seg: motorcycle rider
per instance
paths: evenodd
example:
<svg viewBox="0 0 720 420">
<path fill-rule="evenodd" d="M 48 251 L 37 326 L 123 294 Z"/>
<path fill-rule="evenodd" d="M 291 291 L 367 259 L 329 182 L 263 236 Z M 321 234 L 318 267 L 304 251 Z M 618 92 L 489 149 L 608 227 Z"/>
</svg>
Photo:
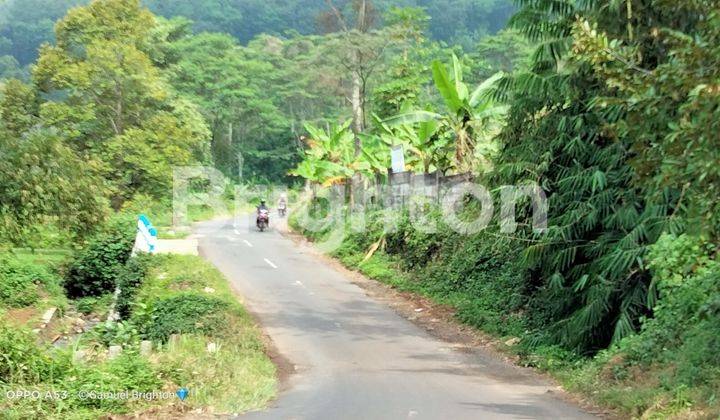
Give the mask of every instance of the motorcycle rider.
<svg viewBox="0 0 720 420">
<path fill-rule="evenodd" d="M 261 211 L 265 211 L 269 213 L 269 209 L 266 204 L 266 201 L 263 199 L 261 199 L 260 203 L 261 204 L 257 206 L 257 211 L 256 224 L 260 225 L 259 224 L 260 218 L 259 219 Z M 268 217 L 268 221 L 269 223 L 269 219 Z"/>
<path fill-rule="evenodd" d="M 279 214 L 283 217 L 287 208 L 287 199 L 285 195 L 286 194 L 282 194 L 279 199 L 277 206 Z"/>
<path fill-rule="evenodd" d="M 262 210 L 270 211 L 266 205 L 266 201 L 263 199 L 261 199 L 260 204 L 261 205 L 257 206 L 257 211 L 258 213 Z"/>
</svg>

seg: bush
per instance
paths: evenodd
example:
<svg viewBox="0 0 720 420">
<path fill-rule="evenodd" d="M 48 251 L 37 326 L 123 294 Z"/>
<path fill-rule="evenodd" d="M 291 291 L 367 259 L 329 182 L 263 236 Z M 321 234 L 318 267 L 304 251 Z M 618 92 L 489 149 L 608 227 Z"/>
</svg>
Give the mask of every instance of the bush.
<svg viewBox="0 0 720 420">
<path fill-rule="evenodd" d="M 662 386 L 664 391 L 691 389 L 696 396 L 693 400 L 714 401 L 720 381 L 720 339 L 717 333 L 720 328 L 720 285 L 717 280 L 720 276 L 720 265 L 714 258 L 715 246 L 701 238 L 685 235 L 676 236 L 666 235 L 650 248 L 649 263 L 653 276 L 653 284 L 659 293 L 654 308 L 654 317 L 644 320 L 639 334 L 623 339 L 616 349 L 608 352 L 623 363 L 616 365 L 617 370 L 624 370 L 633 365 L 652 370 L 658 366 L 673 366 L 662 375 Z"/>
<path fill-rule="evenodd" d="M 220 330 L 222 326 L 227 324 L 227 310 L 230 304 L 219 299 L 190 293 L 186 293 L 157 301 L 154 306 L 149 324 L 144 326 L 143 333 L 149 339 L 164 342 L 173 334 L 191 333 L 210 334 Z"/>
<path fill-rule="evenodd" d="M 142 283 L 146 275 L 151 262 L 152 256 L 148 254 L 140 254 L 130 258 L 120 272 L 118 276 L 117 284 L 120 289 L 120 293 L 116 303 L 116 309 L 122 319 L 128 319 L 131 313 L 132 303 L 138 288 Z"/>
<path fill-rule="evenodd" d="M 65 283 L 65 287 L 69 297 L 97 296 L 114 291 L 124 266 L 129 258 L 132 250 L 136 230 L 133 218 L 127 215 L 120 215 L 111 220 L 105 228 L 100 231 L 93 237 L 85 248 L 79 252 L 75 259 L 70 265 Z"/>
<path fill-rule="evenodd" d="M 37 302 L 39 298 L 38 289 L 39 284 L 58 287 L 59 278 L 51 272 L 48 268 L 41 265 L 22 262 L 12 257 L 0 257 L 0 303 L 12 307 L 20 307 L 32 305 Z"/>
<path fill-rule="evenodd" d="M 88 296 L 79 299 L 75 301 L 75 305 L 78 311 L 84 315 L 88 315 L 92 313 L 96 310 L 98 303 L 102 300 L 98 297 Z"/>
<path fill-rule="evenodd" d="M 628 350 L 634 359 L 641 361 L 651 361 L 661 359 L 664 348 L 674 351 L 685 344 L 690 334 L 699 334 L 698 338 L 704 335 L 693 331 L 701 325 L 711 321 L 716 316 L 709 309 L 714 301 L 720 298 L 720 284 L 716 281 L 720 276 L 720 265 L 710 257 L 714 252 L 714 246 L 698 238 L 686 235 L 676 236 L 665 235 L 650 249 L 649 264 L 653 274 L 653 284 L 658 291 L 658 300 L 654 307 L 654 318 L 644 321 L 641 332 L 641 340 Z M 699 350 L 696 342 L 695 350 Z"/>
<path fill-rule="evenodd" d="M 518 246 L 508 239 L 503 239 L 484 233 L 468 236 L 456 234 L 442 223 L 443 217 L 436 208 L 428 212 L 428 219 L 436 221 L 438 228 L 436 233 L 425 233 L 413 227 L 407 210 L 402 216 L 397 230 L 386 234 L 386 253 L 399 262 L 402 269 L 411 273 L 413 280 L 413 289 L 434 297 L 439 301 L 456 306 L 458 319 L 492 334 L 503 335 L 521 335 L 525 329 L 525 309 L 528 299 L 527 273 L 518 262 Z M 383 228 L 379 213 L 375 213 L 371 222 L 372 227 L 369 234 L 349 236 L 340 251 L 341 255 L 349 252 L 364 255 L 368 248 L 367 237 L 373 238 L 380 236 L 371 232 L 381 232 Z M 366 273 L 372 277 L 379 278 L 373 273 Z M 466 211 L 475 211 L 471 207 Z"/>
</svg>

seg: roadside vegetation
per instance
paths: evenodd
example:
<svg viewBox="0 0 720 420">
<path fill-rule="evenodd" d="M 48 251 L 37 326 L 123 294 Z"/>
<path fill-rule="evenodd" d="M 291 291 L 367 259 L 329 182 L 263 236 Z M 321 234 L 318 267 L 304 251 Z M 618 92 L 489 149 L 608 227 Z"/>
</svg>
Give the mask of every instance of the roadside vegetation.
<svg viewBox="0 0 720 420">
<path fill-rule="evenodd" d="M 29 417 L 94 419 L 111 413 L 126 414 L 149 412 L 159 416 L 173 416 L 185 413 L 231 414 L 261 408 L 276 394 L 276 369 L 265 353 L 265 345 L 258 329 L 234 296 L 226 279 L 213 267 L 195 256 L 130 256 L 134 234 L 134 224 L 118 222 L 95 236 L 71 259 L 54 264 L 40 257 L 31 260 L 9 254 L 4 257 L 0 310 L 4 316 L 0 328 L 0 391 L 4 396 L 0 403 L 4 418 L 20 419 Z M 158 400 L 93 399 L 88 395 L 121 391 L 166 392 L 168 396 Z M 123 318 L 118 322 L 105 322 L 116 284 L 122 288 L 115 307 Z M 6 398 L 6 391 L 40 391 L 40 397 Z M 59 312 L 49 324 L 40 326 L 42 311 L 51 306 Z M 183 402 L 174 394 L 183 387 L 190 392 Z M 121 353 L 113 357 L 107 349 L 118 345 Z M 142 350 L 141 341 L 147 341 L 148 350 Z"/>
<path fill-rule="evenodd" d="M 549 298 L 527 284 L 532 275 L 516 256 L 523 251 L 519 245 L 490 232 L 465 239 L 448 228 L 435 235 L 420 234 L 408 223 L 393 233 L 384 233 L 380 219 L 384 213 L 379 210 L 371 215 L 374 221 L 368 232 L 346 236 L 339 248 L 330 253 L 349 268 L 403 291 L 416 293 L 429 298 L 435 303 L 453 308 L 456 319 L 497 338 L 498 349 L 517 355 L 520 364 L 549 372 L 568 390 L 611 410 L 621 417 L 680 418 L 716 418 L 717 409 L 714 401 L 719 382 L 715 332 L 718 320 L 712 315 L 718 298 L 718 265 L 711 257 L 697 258 L 697 251 L 711 252 L 714 246 L 694 240 L 691 236 L 665 236 L 653 246 L 647 258 L 659 291 L 653 313 L 642 320 L 638 331 L 600 351 L 582 352 L 555 342 L 546 312 L 551 309 Z M 330 232 L 305 232 L 294 215 L 290 225 L 312 239 L 322 242 L 330 238 Z"/>
</svg>

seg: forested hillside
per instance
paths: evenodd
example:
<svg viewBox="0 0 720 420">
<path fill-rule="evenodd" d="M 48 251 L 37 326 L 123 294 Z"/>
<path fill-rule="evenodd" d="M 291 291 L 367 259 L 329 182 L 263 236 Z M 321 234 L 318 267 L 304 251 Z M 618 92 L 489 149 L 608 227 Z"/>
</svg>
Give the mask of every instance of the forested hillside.
<svg viewBox="0 0 720 420">
<path fill-rule="evenodd" d="M 245 44 L 260 34 L 285 35 L 295 32 L 302 35 L 319 34 L 323 32 L 320 16 L 328 10 L 325 0 L 280 1 L 240 0 L 144 0 L 144 4 L 157 14 L 168 18 L 183 16 L 193 21 L 192 27 L 195 32 L 221 32 L 234 36 L 241 44 Z M 71 7 L 87 3 L 87 0 L 1 0 L 0 5 L 0 77 L 21 75 L 24 67 L 35 60 L 39 46 L 44 42 L 53 42 L 53 24 Z M 471 48 L 484 36 L 493 34 L 504 27 L 513 10 L 511 0 L 454 1 L 442 0 L 403 0 L 399 1 L 377 1 L 375 5 L 380 23 L 384 14 L 392 7 L 403 7 L 412 6 L 424 8 L 431 18 L 429 25 L 429 35 L 436 40 Z M 338 6 L 350 7 L 348 1 L 341 1 Z"/>
<path fill-rule="evenodd" d="M 179 91 L 200 106 L 212 132 L 212 151 L 217 166 L 228 176 L 237 176 L 239 167 L 238 151 L 242 149 L 246 176 L 269 180 L 291 181 L 286 175 L 299 159 L 300 139 L 304 121 L 332 121 L 349 112 L 342 102 L 349 96 L 350 77 L 343 63 L 347 53 L 342 47 L 342 36 L 333 25 L 334 13 L 324 0 L 301 2 L 271 2 L 179 1 L 149 0 L 144 3 L 161 16 L 174 19 L 161 25 L 162 36 L 173 43 L 161 66 L 167 68 L 166 75 Z M 413 70 L 400 80 L 389 82 L 388 89 L 399 88 L 398 82 L 429 83 L 429 74 L 420 68 L 399 67 L 393 57 L 398 48 L 409 49 L 414 56 L 429 59 L 442 53 L 438 40 L 451 43 L 460 42 L 471 51 L 487 49 L 486 57 L 466 62 L 478 70 L 470 76 L 480 80 L 499 68 L 509 68 L 527 56 L 526 43 L 510 33 L 487 37 L 503 27 L 510 14 L 509 1 L 480 2 L 416 2 L 420 8 L 400 9 L 401 4 L 376 2 L 368 12 L 369 33 L 365 52 L 384 51 L 369 61 L 364 81 L 368 107 L 376 100 L 368 95 L 374 86 L 388 82 L 387 71 Z M 29 79 L 31 65 L 43 43 L 54 43 L 53 24 L 71 7 L 87 2 L 83 0 L 34 0 L 28 1 L 5 0 L 0 6 L 0 78 Z M 350 17 L 354 13 L 352 2 L 337 2 L 336 7 Z M 422 31 L 421 38 L 410 43 L 411 31 Z M 403 99 L 385 98 L 399 106 Z M 391 94 L 378 89 L 376 96 Z M 415 44 L 425 46 L 421 51 Z"/>
<path fill-rule="evenodd" d="M 226 32 L 238 38 L 244 44 L 260 33 L 281 35 L 294 31 L 304 35 L 322 32 L 321 24 L 318 20 L 322 13 L 327 11 L 327 2 L 323 0 L 303 0 L 290 2 L 275 0 L 266 1 L 256 0 L 240 0 L 228 1 L 212 0 L 190 1 L 145 0 L 145 4 L 152 10 L 162 16 L 191 16 L 198 31 Z M 512 2 L 508 0 L 380 0 L 373 3 L 381 21 L 383 13 L 393 7 L 423 7 L 430 17 L 429 34 L 433 39 L 453 44 L 460 44 L 470 47 L 483 36 L 493 34 L 504 27 L 514 8 Z M 352 1 L 340 1 L 336 3 L 342 8 L 350 8 Z"/>
</svg>

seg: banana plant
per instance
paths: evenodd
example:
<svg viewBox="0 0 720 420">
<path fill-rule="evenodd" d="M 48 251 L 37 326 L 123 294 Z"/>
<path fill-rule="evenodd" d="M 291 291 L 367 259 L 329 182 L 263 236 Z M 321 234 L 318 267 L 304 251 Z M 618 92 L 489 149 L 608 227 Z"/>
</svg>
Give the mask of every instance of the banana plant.
<svg viewBox="0 0 720 420">
<path fill-rule="evenodd" d="M 388 146 L 380 137 L 370 134 L 360 134 L 361 142 L 361 148 L 360 163 L 363 167 L 363 172 L 367 175 L 374 175 L 387 176 L 387 170 L 390 166 L 390 153 L 391 149 Z"/>
<path fill-rule="evenodd" d="M 312 183 L 326 185 L 332 185 L 337 179 L 344 179 L 353 175 L 344 167 L 336 163 L 332 162 L 309 158 L 306 157 L 298 166 L 298 167 L 290 172 L 291 175 L 302 177 Z"/>
<path fill-rule="evenodd" d="M 497 105 L 490 97 L 489 92 L 496 81 L 502 77 L 503 73 L 498 73 L 486 80 L 471 92 L 468 87 L 463 81 L 462 68 L 457 56 L 453 53 L 452 76 L 443 62 L 435 60 L 432 65 L 433 78 L 435 86 L 442 98 L 446 109 L 443 114 L 429 111 L 418 110 L 401 113 L 382 122 L 389 126 L 393 127 L 431 122 L 436 122 L 440 129 L 451 133 L 455 143 L 455 156 L 456 164 L 459 169 L 465 169 L 469 167 L 474 153 L 476 142 L 479 137 L 487 137 L 503 118 L 507 111 L 507 107 Z"/>
<path fill-rule="evenodd" d="M 440 131 L 440 123 L 435 120 L 422 121 L 415 124 L 407 124 L 391 126 L 382 121 L 377 115 L 372 115 L 378 132 L 378 138 L 389 147 L 400 145 L 410 154 L 406 158 L 406 165 L 414 172 L 421 171 L 428 174 L 433 167 L 443 171 L 449 166 L 446 158 L 451 145 L 450 139 Z"/>
<path fill-rule="evenodd" d="M 327 132 L 309 123 L 304 126 L 310 137 L 307 143 L 309 147 L 305 153 L 305 159 L 289 174 L 302 177 L 312 182 L 326 186 L 344 183 L 356 173 L 362 173 L 366 175 L 373 175 L 377 173 L 383 173 L 389 165 L 383 157 L 383 151 L 379 149 L 381 145 L 369 138 L 362 142 L 361 152 L 359 155 L 355 153 L 354 136 L 350 128 L 351 120 L 341 125 L 330 126 Z M 389 155 L 389 150 L 385 154 Z"/>
</svg>

